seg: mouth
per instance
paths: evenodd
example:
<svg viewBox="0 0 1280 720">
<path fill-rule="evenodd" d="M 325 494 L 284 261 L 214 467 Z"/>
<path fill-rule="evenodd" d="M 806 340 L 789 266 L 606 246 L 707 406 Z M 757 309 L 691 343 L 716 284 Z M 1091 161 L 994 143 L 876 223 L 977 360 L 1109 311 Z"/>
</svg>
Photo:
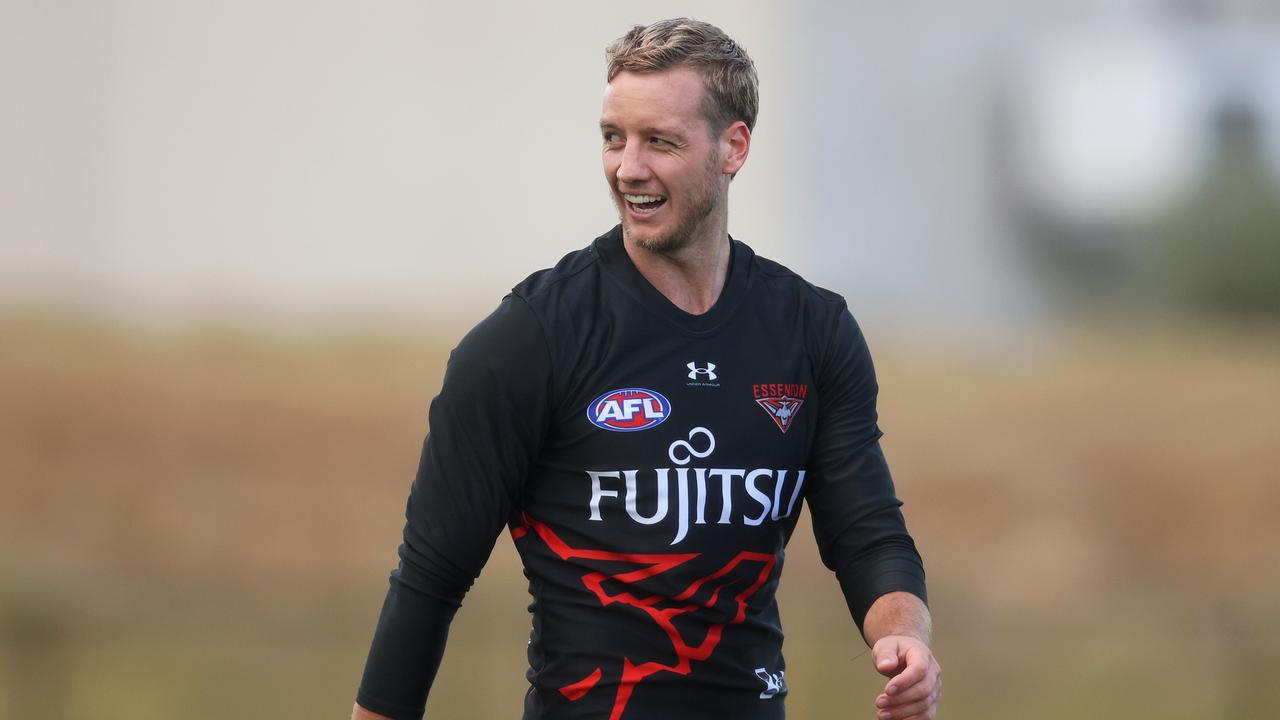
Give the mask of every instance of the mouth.
<svg viewBox="0 0 1280 720">
<path fill-rule="evenodd" d="M 661 208 L 666 203 L 667 199 L 665 196 L 657 195 L 636 195 L 623 193 L 622 196 L 629 210 L 641 217 L 653 214 Z"/>
</svg>

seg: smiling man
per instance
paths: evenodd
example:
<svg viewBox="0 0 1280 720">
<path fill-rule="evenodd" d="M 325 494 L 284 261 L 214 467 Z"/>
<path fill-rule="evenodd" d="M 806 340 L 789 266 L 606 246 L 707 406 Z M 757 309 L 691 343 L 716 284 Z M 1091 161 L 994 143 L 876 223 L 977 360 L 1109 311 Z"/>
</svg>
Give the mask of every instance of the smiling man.
<svg viewBox="0 0 1280 720">
<path fill-rule="evenodd" d="M 608 78 L 600 123 L 605 174 L 622 224 L 518 285 L 456 348 L 430 413 L 431 429 L 410 495 L 399 566 L 392 575 L 352 717 L 420 719 L 444 649 L 449 623 L 504 527 L 509 530 L 524 564 L 533 603 L 524 720 L 702 720 L 779 720 L 788 691 L 776 594 L 785 546 L 807 504 L 823 562 L 834 571 L 853 617 L 871 648 L 875 669 L 888 677 L 884 692 L 867 700 L 881 720 L 933 719 L 941 686 L 939 666 L 932 655 L 922 562 L 906 527 L 879 441 L 876 383 L 867 346 L 843 299 L 758 256 L 727 233 L 729 183 L 747 160 L 758 104 L 755 68 L 745 52 L 714 25 L 678 18 L 635 28 L 608 47 Z"/>
</svg>

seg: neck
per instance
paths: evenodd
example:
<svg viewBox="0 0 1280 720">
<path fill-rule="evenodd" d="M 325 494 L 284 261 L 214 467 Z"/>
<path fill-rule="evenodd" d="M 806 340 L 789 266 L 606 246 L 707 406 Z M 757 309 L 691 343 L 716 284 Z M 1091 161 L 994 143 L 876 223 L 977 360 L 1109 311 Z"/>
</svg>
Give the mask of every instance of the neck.
<svg viewBox="0 0 1280 720">
<path fill-rule="evenodd" d="M 727 211 L 710 213 L 691 238 L 677 248 L 660 251 L 646 249 L 625 241 L 624 247 L 633 264 L 645 279 L 682 311 L 695 315 L 704 314 L 714 306 L 722 291 L 728 274 L 731 250 L 727 229 Z"/>
</svg>

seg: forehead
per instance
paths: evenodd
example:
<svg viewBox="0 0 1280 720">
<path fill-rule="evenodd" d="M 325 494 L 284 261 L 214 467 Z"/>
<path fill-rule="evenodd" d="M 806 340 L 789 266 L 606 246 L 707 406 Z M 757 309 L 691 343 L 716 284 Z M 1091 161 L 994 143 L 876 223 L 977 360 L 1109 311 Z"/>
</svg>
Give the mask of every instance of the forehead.
<svg viewBox="0 0 1280 720">
<path fill-rule="evenodd" d="M 648 73 L 621 72 L 608 83 L 604 94 L 601 123 L 620 127 L 632 125 L 660 126 L 676 126 L 682 129 L 691 129 L 707 124 L 702 112 L 703 87 L 700 75 L 693 69 L 681 67 L 664 71 Z"/>
</svg>

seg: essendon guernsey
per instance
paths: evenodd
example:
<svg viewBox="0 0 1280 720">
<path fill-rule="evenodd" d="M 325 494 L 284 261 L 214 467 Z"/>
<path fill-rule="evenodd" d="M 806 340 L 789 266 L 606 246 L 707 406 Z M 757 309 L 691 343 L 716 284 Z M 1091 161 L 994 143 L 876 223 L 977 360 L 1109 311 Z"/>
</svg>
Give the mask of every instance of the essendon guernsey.
<svg viewBox="0 0 1280 720">
<path fill-rule="evenodd" d="M 783 718 L 788 686 L 776 592 L 782 573 L 783 550 L 804 507 L 809 508 L 822 560 L 835 574 L 858 625 L 875 598 L 893 590 L 925 595 L 922 564 L 906 528 L 878 439 L 875 378 L 865 340 L 842 300 L 734 241 L 729 275 L 716 306 L 697 317 L 678 309 L 641 276 L 622 249 L 621 229 L 616 229 L 517 286 L 496 311 L 468 334 L 451 356 L 442 391 L 430 407 L 430 429 L 408 505 L 404 537 L 358 698 L 361 706 L 395 718 L 420 718 L 450 620 L 503 530 L 509 532 L 523 561 L 532 600 L 525 720 L 685 720 L 721 718 L 772 720 Z"/>
</svg>

